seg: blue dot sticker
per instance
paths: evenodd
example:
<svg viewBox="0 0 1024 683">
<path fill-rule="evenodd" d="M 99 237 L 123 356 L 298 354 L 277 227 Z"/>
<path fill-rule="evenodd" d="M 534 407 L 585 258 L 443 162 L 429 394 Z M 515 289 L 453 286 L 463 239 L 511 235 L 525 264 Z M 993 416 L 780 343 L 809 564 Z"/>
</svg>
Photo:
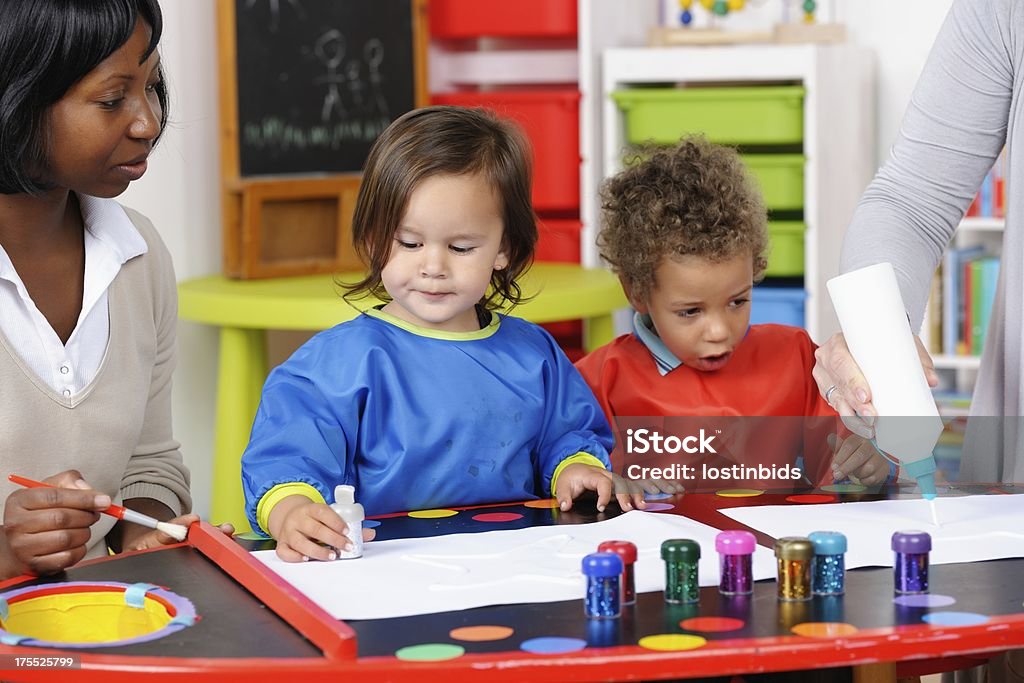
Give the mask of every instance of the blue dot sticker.
<svg viewBox="0 0 1024 683">
<path fill-rule="evenodd" d="M 673 497 L 673 494 L 662 492 L 657 493 L 646 493 L 644 497 L 645 501 L 653 501 L 662 500 Z"/>
<path fill-rule="evenodd" d="M 561 637 L 542 637 L 531 639 L 523 642 L 519 647 L 524 651 L 536 654 L 561 654 L 578 651 L 584 649 L 587 645 L 586 641 L 581 639 Z"/>
<path fill-rule="evenodd" d="M 967 612 L 945 611 L 927 613 L 921 618 L 927 623 L 936 626 L 969 626 L 982 624 L 988 622 L 990 618 L 986 615 Z"/>
<path fill-rule="evenodd" d="M 367 519 L 363 521 L 362 526 L 369 529 L 375 528 L 381 525 L 380 521 Z"/>
</svg>

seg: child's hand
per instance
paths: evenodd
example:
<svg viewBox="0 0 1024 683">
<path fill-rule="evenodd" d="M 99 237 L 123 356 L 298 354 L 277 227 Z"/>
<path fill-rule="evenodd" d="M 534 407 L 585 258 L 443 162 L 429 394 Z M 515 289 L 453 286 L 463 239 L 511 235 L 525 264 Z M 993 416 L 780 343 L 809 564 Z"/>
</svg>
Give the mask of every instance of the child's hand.
<svg viewBox="0 0 1024 683">
<path fill-rule="evenodd" d="M 832 444 L 834 436 L 834 454 L 832 462 L 832 469 L 835 480 L 839 481 L 849 476 L 853 476 L 864 485 L 871 486 L 879 485 L 885 482 L 889 475 L 889 463 L 875 447 L 871 441 L 856 434 L 850 434 L 845 440 L 837 435 L 829 435 L 829 440 Z"/>
<path fill-rule="evenodd" d="M 69 470 L 43 480 L 57 487 L 20 489 L 12 493 L 5 502 L 3 533 L 0 539 L 0 556 L 5 576 L 14 576 L 26 572 L 41 575 L 57 573 L 81 560 L 86 553 L 86 545 L 90 537 L 90 526 L 98 521 L 100 511 L 111 505 L 111 496 L 94 491 L 77 470 Z"/>
<path fill-rule="evenodd" d="M 594 466 L 581 463 L 574 463 L 566 466 L 559 475 L 557 482 L 557 490 L 553 492 L 562 511 L 570 511 L 574 499 L 587 490 L 596 491 L 598 495 L 597 506 L 598 511 L 604 511 L 614 492 L 623 511 L 629 511 L 635 507 L 642 509 L 646 507 L 643 490 L 638 487 L 630 487 L 626 481 L 612 472 Z"/>
<path fill-rule="evenodd" d="M 344 536 L 348 526 L 327 504 L 314 503 L 303 496 L 295 495 L 281 500 L 272 510 L 268 524 L 270 532 L 277 542 L 276 553 L 281 559 L 288 562 L 298 562 L 311 559 L 329 561 L 337 558 L 335 548 L 349 549 L 351 542 Z M 375 536 L 375 530 L 364 529 L 362 533 L 364 541 L 371 541 Z"/>
</svg>

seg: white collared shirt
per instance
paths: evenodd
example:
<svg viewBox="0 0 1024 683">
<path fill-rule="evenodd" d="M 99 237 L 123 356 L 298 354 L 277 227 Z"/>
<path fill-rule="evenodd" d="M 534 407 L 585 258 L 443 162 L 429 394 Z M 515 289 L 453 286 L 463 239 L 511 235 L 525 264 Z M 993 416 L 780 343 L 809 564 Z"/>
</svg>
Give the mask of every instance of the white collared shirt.
<svg viewBox="0 0 1024 683">
<path fill-rule="evenodd" d="M 88 386 L 100 368 L 109 339 L 108 288 L 125 262 L 148 251 L 148 246 L 121 206 L 114 200 L 78 195 L 84 226 L 85 270 L 81 313 L 67 344 L 63 344 L 57 334 L 32 300 L 6 251 L 0 244 L 0 329 L 24 364 L 47 385 L 66 398 L 70 398 Z"/>
</svg>

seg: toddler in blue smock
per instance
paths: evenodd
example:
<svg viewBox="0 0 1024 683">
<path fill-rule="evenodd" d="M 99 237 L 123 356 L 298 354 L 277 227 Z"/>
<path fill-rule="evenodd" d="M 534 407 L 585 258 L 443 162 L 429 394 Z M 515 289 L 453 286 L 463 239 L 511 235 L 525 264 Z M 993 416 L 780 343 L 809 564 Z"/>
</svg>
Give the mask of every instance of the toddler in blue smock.
<svg viewBox="0 0 1024 683">
<path fill-rule="evenodd" d="M 538 234 L 532 206 L 528 146 L 517 128 L 481 110 L 434 106 L 412 111 L 395 121 L 376 141 L 368 158 L 353 219 L 354 246 L 369 269 L 364 280 L 347 286 L 350 296 L 374 295 L 387 303 L 315 336 L 268 377 L 242 466 L 247 513 L 252 526 L 276 538 L 278 556 L 288 561 L 335 558 L 334 548 L 348 548 L 344 522 L 325 504 L 338 484 L 353 484 L 367 514 L 555 497 L 564 511 L 583 490 L 596 490 L 600 510 L 610 501 L 614 486 L 608 458 L 613 436 L 594 395 L 550 336 L 536 325 L 494 311 L 523 298 L 516 280 L 529 268 Z M 643 507 L 641 493 L 617 495 L 622 508 Z"/>
</svg>

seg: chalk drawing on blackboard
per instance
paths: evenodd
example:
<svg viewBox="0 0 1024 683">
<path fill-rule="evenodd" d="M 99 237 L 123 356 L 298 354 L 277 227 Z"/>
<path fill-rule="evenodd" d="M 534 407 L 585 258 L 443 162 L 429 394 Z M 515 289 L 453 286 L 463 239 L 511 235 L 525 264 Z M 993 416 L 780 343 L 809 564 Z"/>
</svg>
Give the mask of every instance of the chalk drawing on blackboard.
<svg viewBox="0 0 1024 683">
<path fill-rule="evenodd" d="M 389 107 L 383 93 L 383 79 L 380 70 L 380 66 L 384 58 L 384 45 L 377 37 L 367 41 L 364 47 L 364 57 L 368 66 L 368 78 L 370 83 L 371 99 L 373 103 L 373 107 L 370 112 L 372 116 L 390 121 Z"/>
<path fill-rule="evenodd" d="M 313 79 L 315 84 L 327 84 L 327 89 L 321 111 L 321 120 L 326 123 L 332 118 L 332 113 L 337 113 L 339 119 L 347 118 L 348 112 L 344 104 L 339 85 L 345 81 L 346 77 L 338 73 L 338 68 L 342 63 L 345 53 L 345 42 L 343 34 L 335 29 L 330 29 L 321 36 L 315 43 L 313 49 L 317 57 L 326 67 L 327 71 L 326 75 Z"/>
<path fill-rule="evenodd" d="M 267 0 L 270 14 L 270 18 L 269 31 L 276 33 L 280 25 L 281 13 L 281 0 Z M 298 0 L 286 0 L 287 4 L 292 7 L 300 18 L 305 18 L 305 14 L 301 5 Z M 246 0 L 246 9 L 250 9 L 254 8 L 259 0 Z"/>
</svg>

